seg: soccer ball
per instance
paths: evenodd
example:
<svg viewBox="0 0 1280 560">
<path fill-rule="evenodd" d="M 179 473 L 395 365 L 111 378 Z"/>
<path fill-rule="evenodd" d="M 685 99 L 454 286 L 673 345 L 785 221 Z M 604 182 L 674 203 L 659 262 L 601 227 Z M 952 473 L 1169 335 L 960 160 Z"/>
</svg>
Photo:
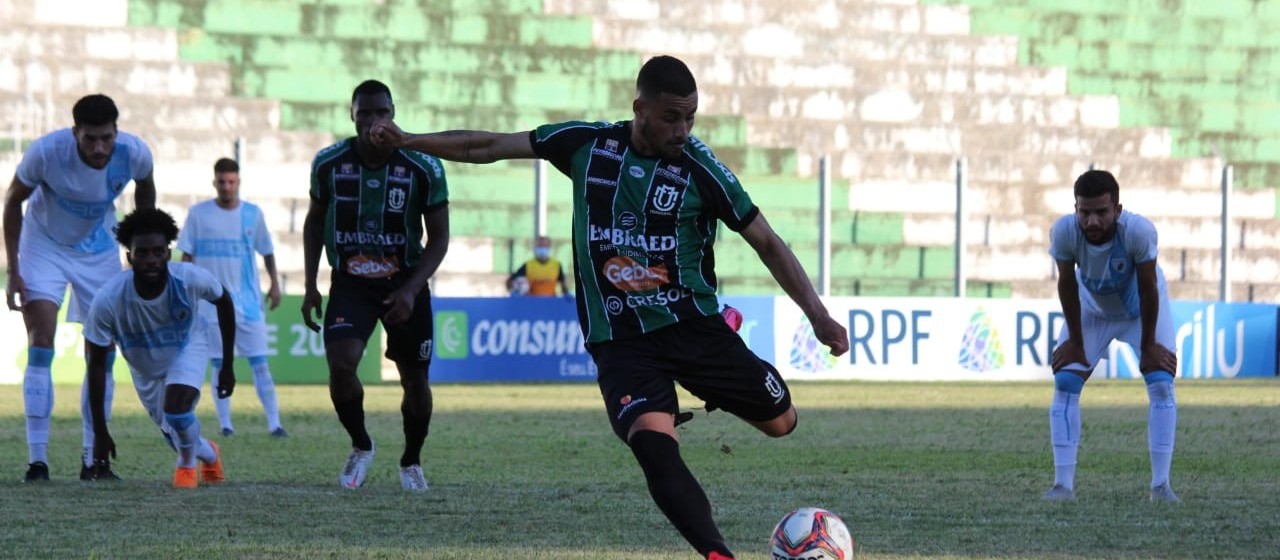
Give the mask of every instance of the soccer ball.
<svg viewBox="0 0 1280 560">
<path fill-rule="evenodd" d="M 524 277 L 517 277 L 512 280 L 510 292 L 512 296 L 523 296 L 528 294 L 530 287 L 528 280 Z"/>
<path fill-rule="evenodd" d="M 770 541 L 770 557 L 774 560 L 851 560 L 854 556 L 854 541 L 844 522 L 835 514 L 820 508 L 805 507 L 797 509 L 784 516 L 774 529 Z"/>
</svg>

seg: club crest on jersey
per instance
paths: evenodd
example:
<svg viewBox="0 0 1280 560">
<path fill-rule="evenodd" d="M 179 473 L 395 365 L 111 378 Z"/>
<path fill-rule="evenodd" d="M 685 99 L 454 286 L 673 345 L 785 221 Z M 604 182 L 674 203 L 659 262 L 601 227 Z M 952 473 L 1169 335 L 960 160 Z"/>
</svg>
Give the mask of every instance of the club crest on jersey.
<svg viewBox="0 0 1280 560">
<path fill-rule="evenodd" d="M 401 188 L 390 188 L 388 191 L 388 201 L 391 211 L 398 212 L 403 212 L 406 196 L 405 190 Z"/>
<path fill-rule="evenodd" d="M 660 212 L 669 212 L 674 208 L 679 197 L 679 191 L 673 186 L 664 184 L 657 187 L 654 191 L 652 197 L 653 208 Z"/>
<path fill-rule="evenodd" d="M 378 189 L 381 185 L 381 181 L 374 179 L 370 179 L 365 182 L 367 186 L 372 189 Z"/>
</svg>

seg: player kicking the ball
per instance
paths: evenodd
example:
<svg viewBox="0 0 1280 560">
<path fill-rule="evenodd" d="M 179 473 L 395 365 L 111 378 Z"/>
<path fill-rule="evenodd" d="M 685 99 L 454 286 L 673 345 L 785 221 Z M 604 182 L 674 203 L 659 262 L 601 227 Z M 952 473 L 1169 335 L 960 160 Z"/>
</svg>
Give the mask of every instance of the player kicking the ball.
<svg viewBox="0 0 1280 560">
<path fill-rule="evenodd" d="M 111 344 L 118 344 L 131 371 L 134 384 L 144 408 L 179 455 L 172 485 L 176 488 L 196 488 L 201 478 L 207 484 L 223 482 L 224 476 L 219 446 L 200 436 L 200 426 L 194 412 L 202 384 L 207 357 L 207 324 L 201 319 L 197 305 L 201 300 L 214 302 L 222 339 L 222 367 L 218 375 L 217 396 L 227 398 L 234 390 L 235 309 L 231 296 L 211 274 L 191 264 L 171 262 L 171 246 L 179 232 L 173 217 L 158 209 L 140 209 L 126 216 L 119 224 L 116 238 L 124 248 L 131 268 L 116 275 L 96 294 L 83 334 L 89 345 L 88 368 L 89 400 L 95 435 L 94 462 L 102 465 L 117 452 L 104 413 L 104 400 L 107 354 Z"/>
</svg>

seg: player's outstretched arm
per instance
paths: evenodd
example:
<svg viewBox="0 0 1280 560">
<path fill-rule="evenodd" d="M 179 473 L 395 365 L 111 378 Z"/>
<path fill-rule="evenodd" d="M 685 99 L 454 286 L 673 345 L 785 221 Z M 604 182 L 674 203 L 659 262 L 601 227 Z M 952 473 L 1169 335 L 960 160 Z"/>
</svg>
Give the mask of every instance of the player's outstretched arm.
<svg viewBox="0 0 1280 560">
<path fill-rule="evenodd" d="M 135 207 L 139 209 L 150 209 L 155 208 L 157 195 L 153 174 L 148 174 L 146 177 L 135 180 Z"/>
<path fill-rule="evenodd" d="M 315 332 L 320 332 L 321 328 L 316 321 L 321 317 L 322 297 L 318 291 L 317 280 L 320 256 L 324 242 L 324 222 L 328 204 L 327 200 L 312 197 L 304 223 L 303 239 L 304 243 L 304 287 L 305 291 L 301 307 L 304 323 Z"/>
<path fill-rule="evenodd" d="M 527 159 L 536 158 L 530 138 L 529 132 L 503 133 L 458 130 L 423 134 L 406 133 L 390 120 L 375 123 L 370 132 L 373 142 L 379 146 L 410 149 L 447 160 L 480 164 L 509 159 Z"/>
<path fill-rule="evenodd" d="M 235 335 L 237 330 L 235 308 L 230 292 L 224 285 L 221 297 L 213 301 L 217 312 L 218 326 L 222 339 L 222 365 L 218 375 L 218 383 L 215 388 L 218 398 L 227 398 L 232 395 L 236 383 L 233 365 L 234 359 Z"/>
<path fill-rule="evenodd" d="M 1087 368 L 1092 367 L 1084 353 L 1079 288 L 1075 272 L 1075 261 L 1057 261 L 1058 275 L 1057 290 L 1068 332 L 1068 340 L 1064 341 L 1055 349 L 1051 358 L 1051 368 L 1056 372 L 1072 364 L 1081 364 Z"/>
<path fill-rule="evenodd" d="M 94 433 L 94 459 L 100 461 L 112 459 L 116 457 L 115 443 L 109 433 L 105 412 L 106 370 L 107 356 L 111 348 L 107 346 L 102 346 L 86 341 L 88 347 L 87 368 L 87 375 L 88 395 Z"/>
<path fill-rule="evenodd" d="M 810 320 L 818 340 L 829 347 L 833 355 L 840 356 L 849 349 L 849 341 L 846 329 L 832 318 L 813 287 L 807 274 L 792 251 L 771 227 L 761 212 L 740 234 L 753 248 L 778 283 Z"/>
<path fill-rule="evenodd" d="M 3 216 L 3 222 L 5 245 L 8 267 L 8 275 L 6 293 L 8 307 L 12 310 L 21 310 L 21 304 L 18 298 L 24 292 L 25 286 L 20 273 L 18 250 L 23 223 L 22 203 L 30 197 L 34 189 L 25 184 L 15 175 L 6 194 Z"/>
</svg>

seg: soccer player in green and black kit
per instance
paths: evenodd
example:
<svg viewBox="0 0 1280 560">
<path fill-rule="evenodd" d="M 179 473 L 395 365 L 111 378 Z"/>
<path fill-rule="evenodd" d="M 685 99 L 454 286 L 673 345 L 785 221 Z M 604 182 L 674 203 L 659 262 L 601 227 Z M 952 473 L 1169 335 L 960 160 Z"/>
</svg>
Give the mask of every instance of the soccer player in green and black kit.
<svg viewBox="0 0 1280 560">
<path fill-rule="evenodd" d="M 797 418 L 787 386 L 773 367 L 752 353 L 719 315 L 712 248 L 718 219 L 745 238 L 787 293 L 809 317 L 818 339 L 838 356 L 848 350 L 847 330 L 830 317 L 793 253 L 775 233 L 734 176 L 703 143 L 690 135 L 698 100 L 694 78 L 682 61 L 664 55 L 649 60 L 638 73 L 633 120 L 611 123 L 567 122 L 512 134 L 460 131 L 410 135 L 388 120 L 375 125 L 371 136 L 378 145 L 409 148 L 450 160 L 479 163 L 516 158 L 543 158 L 573 180 L 573 240 L 578 312 L 588 349 L 597 365 L 599 386 L 615 433 L 629 445 L 645 475 L 653 500 L 697 552 L 710 559 L 733 557 L 714 522 L 708 498 L 680 456 L 675 429 L 677 409 L 676 382 L 709 405 L 734 414 L 771 437 L 785 436 L 795 428 Z"/>
<path fill-rule="evenodd" d="M 449 240 L 447 188 L 443 167 L 436 158 L 407 149 L 374 146 L 368 133 L 374 124 L 394 118 L 394 107 L 388 87 L 371 79 L 360 84 L 353 92 L 351 111 L 357 134 L 320 151 L 313 162 L 310 193 L 311 201 L 304 227 L 305 293 L 301 310 L 308 327 L 320 331 L 312 316 L 322 307 L 317 278 L 322 245 L 333 269 L 330 294 L 342 293 L 342 297 L 331 297 L 324 312 L 324 338 L 329 369 L 330 395 L 339 418 L 352 439 L 352 450 L 339 477 L 340 485 L 351 490 L 362 486 L 374 454 L 374 444 L 364 425 L 363 388 L 355 372 L 377 320 L 383 322 L 387 335 L 387 358 L 396 363 L 404 393 L 401 409 L 404 424 L 405 448 L 400 460 L 402 488 L 411 491 L 425 491 L 428 487 L 419 461 L 432 413 L 432 396 L 427 379 L 432 350 L 433 330 L 428 282 L 444 258 Z M 426 245 L 422 246 L 425 223 Z"/>
</svg>

